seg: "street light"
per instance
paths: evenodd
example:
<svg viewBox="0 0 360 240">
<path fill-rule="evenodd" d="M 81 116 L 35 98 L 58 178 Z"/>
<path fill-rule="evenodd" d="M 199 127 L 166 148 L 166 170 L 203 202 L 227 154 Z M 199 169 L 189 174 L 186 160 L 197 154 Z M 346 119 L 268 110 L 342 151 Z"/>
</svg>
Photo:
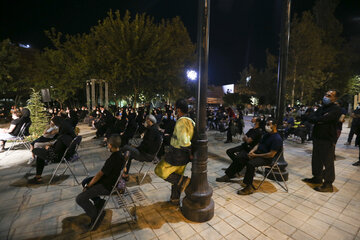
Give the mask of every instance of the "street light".
<svg viewBox="0 0 360 240">
<path fill-rule="evenodd" d="M 193 81 L 195 81 L 197 78 L 197 72 L 193 70 L 188 70 L 187 73 L 187 78 Z"/>
<path fill-rule="evenodd" d="M 192 161 L 191 176 L 191 182 L 185 191 L 186 195 L 182 203 L 181 211 L 185 218 L 197 222 L 205 222 L 211 219 L 214 215 L 214 202 L 211 197 L 213 192 L 207 180 L 207 144 L 208 142 L 206 134 L 206 115 L 207 93 L 208 69 L 209 36 L 210 0 L 199 0 L 198 21 L 198 36 L 197 41 L 198 63 L 198 74 L 197 105 L 196 109 L 197 113 L 196 120 L 196 133 L 193 140 L 195 149 L 194 153 L 194 157 Z"/>
</svg>

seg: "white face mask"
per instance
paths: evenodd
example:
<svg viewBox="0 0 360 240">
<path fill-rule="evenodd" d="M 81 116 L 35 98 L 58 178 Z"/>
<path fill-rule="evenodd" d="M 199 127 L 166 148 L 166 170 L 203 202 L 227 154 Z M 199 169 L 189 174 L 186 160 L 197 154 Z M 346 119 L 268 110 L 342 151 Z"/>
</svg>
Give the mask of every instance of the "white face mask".
<svg viewBox="0 0 360 240">
<path fill-rule="evenodd" d="M 18 118 L 17 115 L 13 114 L 12 117 L 12 119 L 17 119 Z"/>
<path fill-rule="evenodd" d="M 271 133 L 272 132 L 272 128 L 271 127 L 266 125 L 265 127 L 265 131 L 269 133 Z"/>
</svg>

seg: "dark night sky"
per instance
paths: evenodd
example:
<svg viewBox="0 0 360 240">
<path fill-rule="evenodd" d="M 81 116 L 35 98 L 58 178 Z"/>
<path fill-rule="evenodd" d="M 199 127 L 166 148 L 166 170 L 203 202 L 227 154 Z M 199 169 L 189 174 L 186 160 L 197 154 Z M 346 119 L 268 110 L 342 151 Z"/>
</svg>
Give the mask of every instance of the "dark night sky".
<svg viewBox="0 0 360 240">
<path fill-rule="evenodd" d="M 0 39 L 10 38 L 14 42 L 20 42 L 39 49 L 51 45 L 42 31 L 54 27 L 59 31 L 70 34 L 87 32 L 91 26 L 96 25 L 98 20 L 105 17 L 109 9 L 119 9 L 122 13 L 128 8 L 132 13 L 141 12 L 146 12 L 158 19 L 180 16 L 188 29 L 194 43 L 196 39 L 197 13 L 197 1 L 193 0 L 48 0 L 36 1 L 1 0 L 0 11 Z M 277 54 L 280 28 L 280 12 L 281 0 L 211 0 L 211 9 L 209 84 L 235 83 L 239 77 L 239 72 L 250 63 L 259 68 L 263 68 L 265 64 L 265 49 L 269 49 L 271 53 Z M 360 36 L 360 0 L 342 0 L 336 12 L 336 16 L 344 25 L 344 36 L 348 38 L 355 35 Z M 293 0 L 292 12 L 296 12 L 311 9 L 315 0 Z"/>
</svg>

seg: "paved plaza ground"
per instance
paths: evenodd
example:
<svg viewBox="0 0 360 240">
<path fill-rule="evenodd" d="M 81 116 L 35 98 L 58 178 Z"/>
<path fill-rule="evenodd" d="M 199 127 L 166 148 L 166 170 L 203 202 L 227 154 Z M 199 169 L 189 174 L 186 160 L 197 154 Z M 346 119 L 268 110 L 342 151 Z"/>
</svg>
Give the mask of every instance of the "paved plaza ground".
<svg viewBox="0 0 360 240">
<path fill-rule="evenodd" d="M 197 223 L 186 220 L 178 208 L 168 203 L 170 192 L 170 184 L 157 177 L 153 172 L 154 165 L 142 184 L 138 187 L 133 175 L 130 179 L 129 190 L 135 199 L 138 223 L 118 222 L 122 216 L 119 210 L 107 210 L 105 218 L 100 227 L 94 232 L 84 233 L 83 225 L 88 223 L 89 219 L 75 202 L 75 198 L 82 190 L 72 176 L 57 180 L 54 184 L 28 185 L 26 179 L 31 168 L 27 163 L 30 153 L 26 150 L 11 151 L 6 157 L 4 152 L 0 154 L 0 239 L 145 239 L 171 239 L 204 239 L 208 240 L 227 239 L 295 239 L 299 240 L 314 239 L 334 240 L 347 239 L 360 239 L 360 168 L 350 165 L 358 159 L 358 148 L 343 145 L 350 130 L 345 126 L 336 148 L 336 179 L 334 183 L 336 193 L 319 193 L 300 180 L 305 177 L 311 177 L 311 143 L 301 144 L 291 140 L 285 140 L 285 158 L 288 163 L 289 178 L 288 182 L 289 192 L 284 192 L 273 180 L 267 180 L 261 188 L 250 196 L 240 196 L 235 193 L 240 188 L 241 178 L 237 179 L 230 183 L 219 183 L 215 181 L 216 177 L 222 176 L 230 161 L 225 153 L 226 149 L 235 146 L 240 143 L 225 144 L 222 136 L 212 131 L 208 132 L 209 141 L 208 180 L 213 190 L 213 199 L 215 203 L 215 215 L 209 222 Z M 99 171 L 110 153 L 104 148 L 99 146 L 100 141 L 92 139 L 95 134 L 88 126 L 80 125 L 83 141 L 78 152 L 92 175 Z M 76 175 L 81 180 L 86 176 L 79 162 L 74 163 Z M 44 179 L 48 177 L 55 165 L 45 166 Z M 141 164 L 133 160 L 131 173 L 137 172 Z M 186 176 L 191 174 L 191 163 L 186 168 Z M 249 118 L 246 118 L 245 124 L 249 125 Z"/>
</svg>

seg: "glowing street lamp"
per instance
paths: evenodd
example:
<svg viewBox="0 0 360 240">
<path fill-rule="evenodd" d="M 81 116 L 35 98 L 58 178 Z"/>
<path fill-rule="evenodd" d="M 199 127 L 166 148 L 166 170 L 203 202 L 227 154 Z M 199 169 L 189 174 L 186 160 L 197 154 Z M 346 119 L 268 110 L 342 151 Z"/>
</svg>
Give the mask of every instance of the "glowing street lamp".
<svg viewBox="0 0 360 240">
<path fill-rule="evenodd" d="M 195 81 L 197 78 L 197 72 L 193 70 L 189 70 L 188 69 L 187 74 L 188 79 L 189 79 L 193 81 Z"/>
</svg>

